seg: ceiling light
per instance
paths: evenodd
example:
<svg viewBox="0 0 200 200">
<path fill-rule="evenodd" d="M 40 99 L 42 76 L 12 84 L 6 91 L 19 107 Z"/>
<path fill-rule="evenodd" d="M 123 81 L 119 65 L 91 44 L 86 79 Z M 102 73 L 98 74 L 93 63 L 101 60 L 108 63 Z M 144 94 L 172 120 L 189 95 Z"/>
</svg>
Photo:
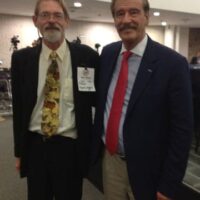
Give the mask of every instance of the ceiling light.
<svg viewBox="0 0 200 200">
<path fill-rule="evenodd" d="M 154 12 L 153 15 L 156 16 L 160 16 L 160 12 Z"/>
<path fill-rule="evenodd" d="M 81 8 L 79 7 L 83 7 L 82 6 L 81 2 L 74 2 L 74 7 Z"/>
<path fill-rule="evenodd" d="M 166 21 L 162 21 L 161 24 L 162 26 L 166 26 L 167 24 L 167 22 Z"/>
</svg>

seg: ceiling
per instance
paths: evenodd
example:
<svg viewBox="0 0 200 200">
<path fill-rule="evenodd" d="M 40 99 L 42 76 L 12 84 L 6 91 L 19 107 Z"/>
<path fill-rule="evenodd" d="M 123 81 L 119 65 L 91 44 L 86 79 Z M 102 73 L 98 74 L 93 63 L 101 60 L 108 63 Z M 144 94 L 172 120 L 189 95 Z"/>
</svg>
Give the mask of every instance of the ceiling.
<svg viewBox="0 0 200 200">
<path fill-rule="evenodd" d="M 72 20 L 82 20 L 86 21 L 105 22 L 112 23 L 113 21 L 110 11 L 110 4 L 106 2 L 103 2 L 95 0 L 79 0 L 82 2 L 83 6 L 82 8 L 74 8 L 73 4 L 75 0 L 66 0 L 69 9 L 69 13 Z M 158 10 L 162 14 L 158 17 L 156 17 L 152 14 L 155 9 L 152 9 L 150 13 L 150 25 L 160 25 L 161 21 L 166 21 L 169 25 L 173 25 L 191 27 L 200 27 L 200 14 L 192 14 L 188 13 L 178 12 L 163 10 Z M 36 0 L 1 0 L 0 3 L 0 13 L 3 14 L 21 15 L 26 16 L 32 16 Z"/>
</svg>

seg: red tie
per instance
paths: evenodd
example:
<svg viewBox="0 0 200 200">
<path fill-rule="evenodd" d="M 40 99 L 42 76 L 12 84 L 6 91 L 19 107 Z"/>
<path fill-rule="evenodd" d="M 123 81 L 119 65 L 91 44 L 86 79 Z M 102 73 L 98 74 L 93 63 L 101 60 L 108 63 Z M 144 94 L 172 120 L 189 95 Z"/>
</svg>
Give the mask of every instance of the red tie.
<svg viewBox="0 0 200 200">
<path fill-rule="evenodd" d="M 108 121 L 106 133 L 106 146 L 111 155 L 115 153 L 116 153 L 118 144 L 118 137 L 120 120 L 123 106 L 125 94 L 126 94 L 126 91 L 128 79 L 128 60 L 131 54 L 133 54 L 129 51 L 127 51 L 123 53 L 123 57 L 121 65 L 121 67 L 114 93 L 113 98 L 112 104 Z"/>
</svg>

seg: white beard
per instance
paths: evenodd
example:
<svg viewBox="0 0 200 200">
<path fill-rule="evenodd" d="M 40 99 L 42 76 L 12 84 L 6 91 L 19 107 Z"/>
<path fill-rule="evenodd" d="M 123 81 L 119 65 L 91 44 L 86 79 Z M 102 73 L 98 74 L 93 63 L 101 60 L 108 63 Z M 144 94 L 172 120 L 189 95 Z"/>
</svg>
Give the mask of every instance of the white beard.
<svg viewBox="0 0 200 200">
<path fill-rule="evenodd" d="M 53 43 L 57 42 L 61 40 L 62 36 L 61 32 L 57 30 L 49 30 L 45 31 L 43 36 L 45 40 L 46 40 L 51 43 Z"/>
</svg>

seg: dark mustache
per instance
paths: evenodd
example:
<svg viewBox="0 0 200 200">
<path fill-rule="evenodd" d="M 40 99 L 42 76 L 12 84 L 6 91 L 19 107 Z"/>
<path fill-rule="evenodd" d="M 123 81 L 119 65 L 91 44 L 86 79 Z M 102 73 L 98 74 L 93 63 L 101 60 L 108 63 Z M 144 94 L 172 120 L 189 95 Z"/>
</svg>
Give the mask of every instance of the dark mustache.
<svg viewBox="0 0 200 200">
<path fill-rule="evenodd" d="M 60 29 L 58 27 L 50 25 L 49 24 L 46 28 L 45 26 L 45 30 L 58 30 L 59 32 Z"/>
<path fill-rule="evenodd" d="M 135 29 L 138 27 L 136 25 L 130 24 L 124 24 L 120 26 L 119 25 L 119 30 L 122 31 L 129 29 Z"/>
</svg>

